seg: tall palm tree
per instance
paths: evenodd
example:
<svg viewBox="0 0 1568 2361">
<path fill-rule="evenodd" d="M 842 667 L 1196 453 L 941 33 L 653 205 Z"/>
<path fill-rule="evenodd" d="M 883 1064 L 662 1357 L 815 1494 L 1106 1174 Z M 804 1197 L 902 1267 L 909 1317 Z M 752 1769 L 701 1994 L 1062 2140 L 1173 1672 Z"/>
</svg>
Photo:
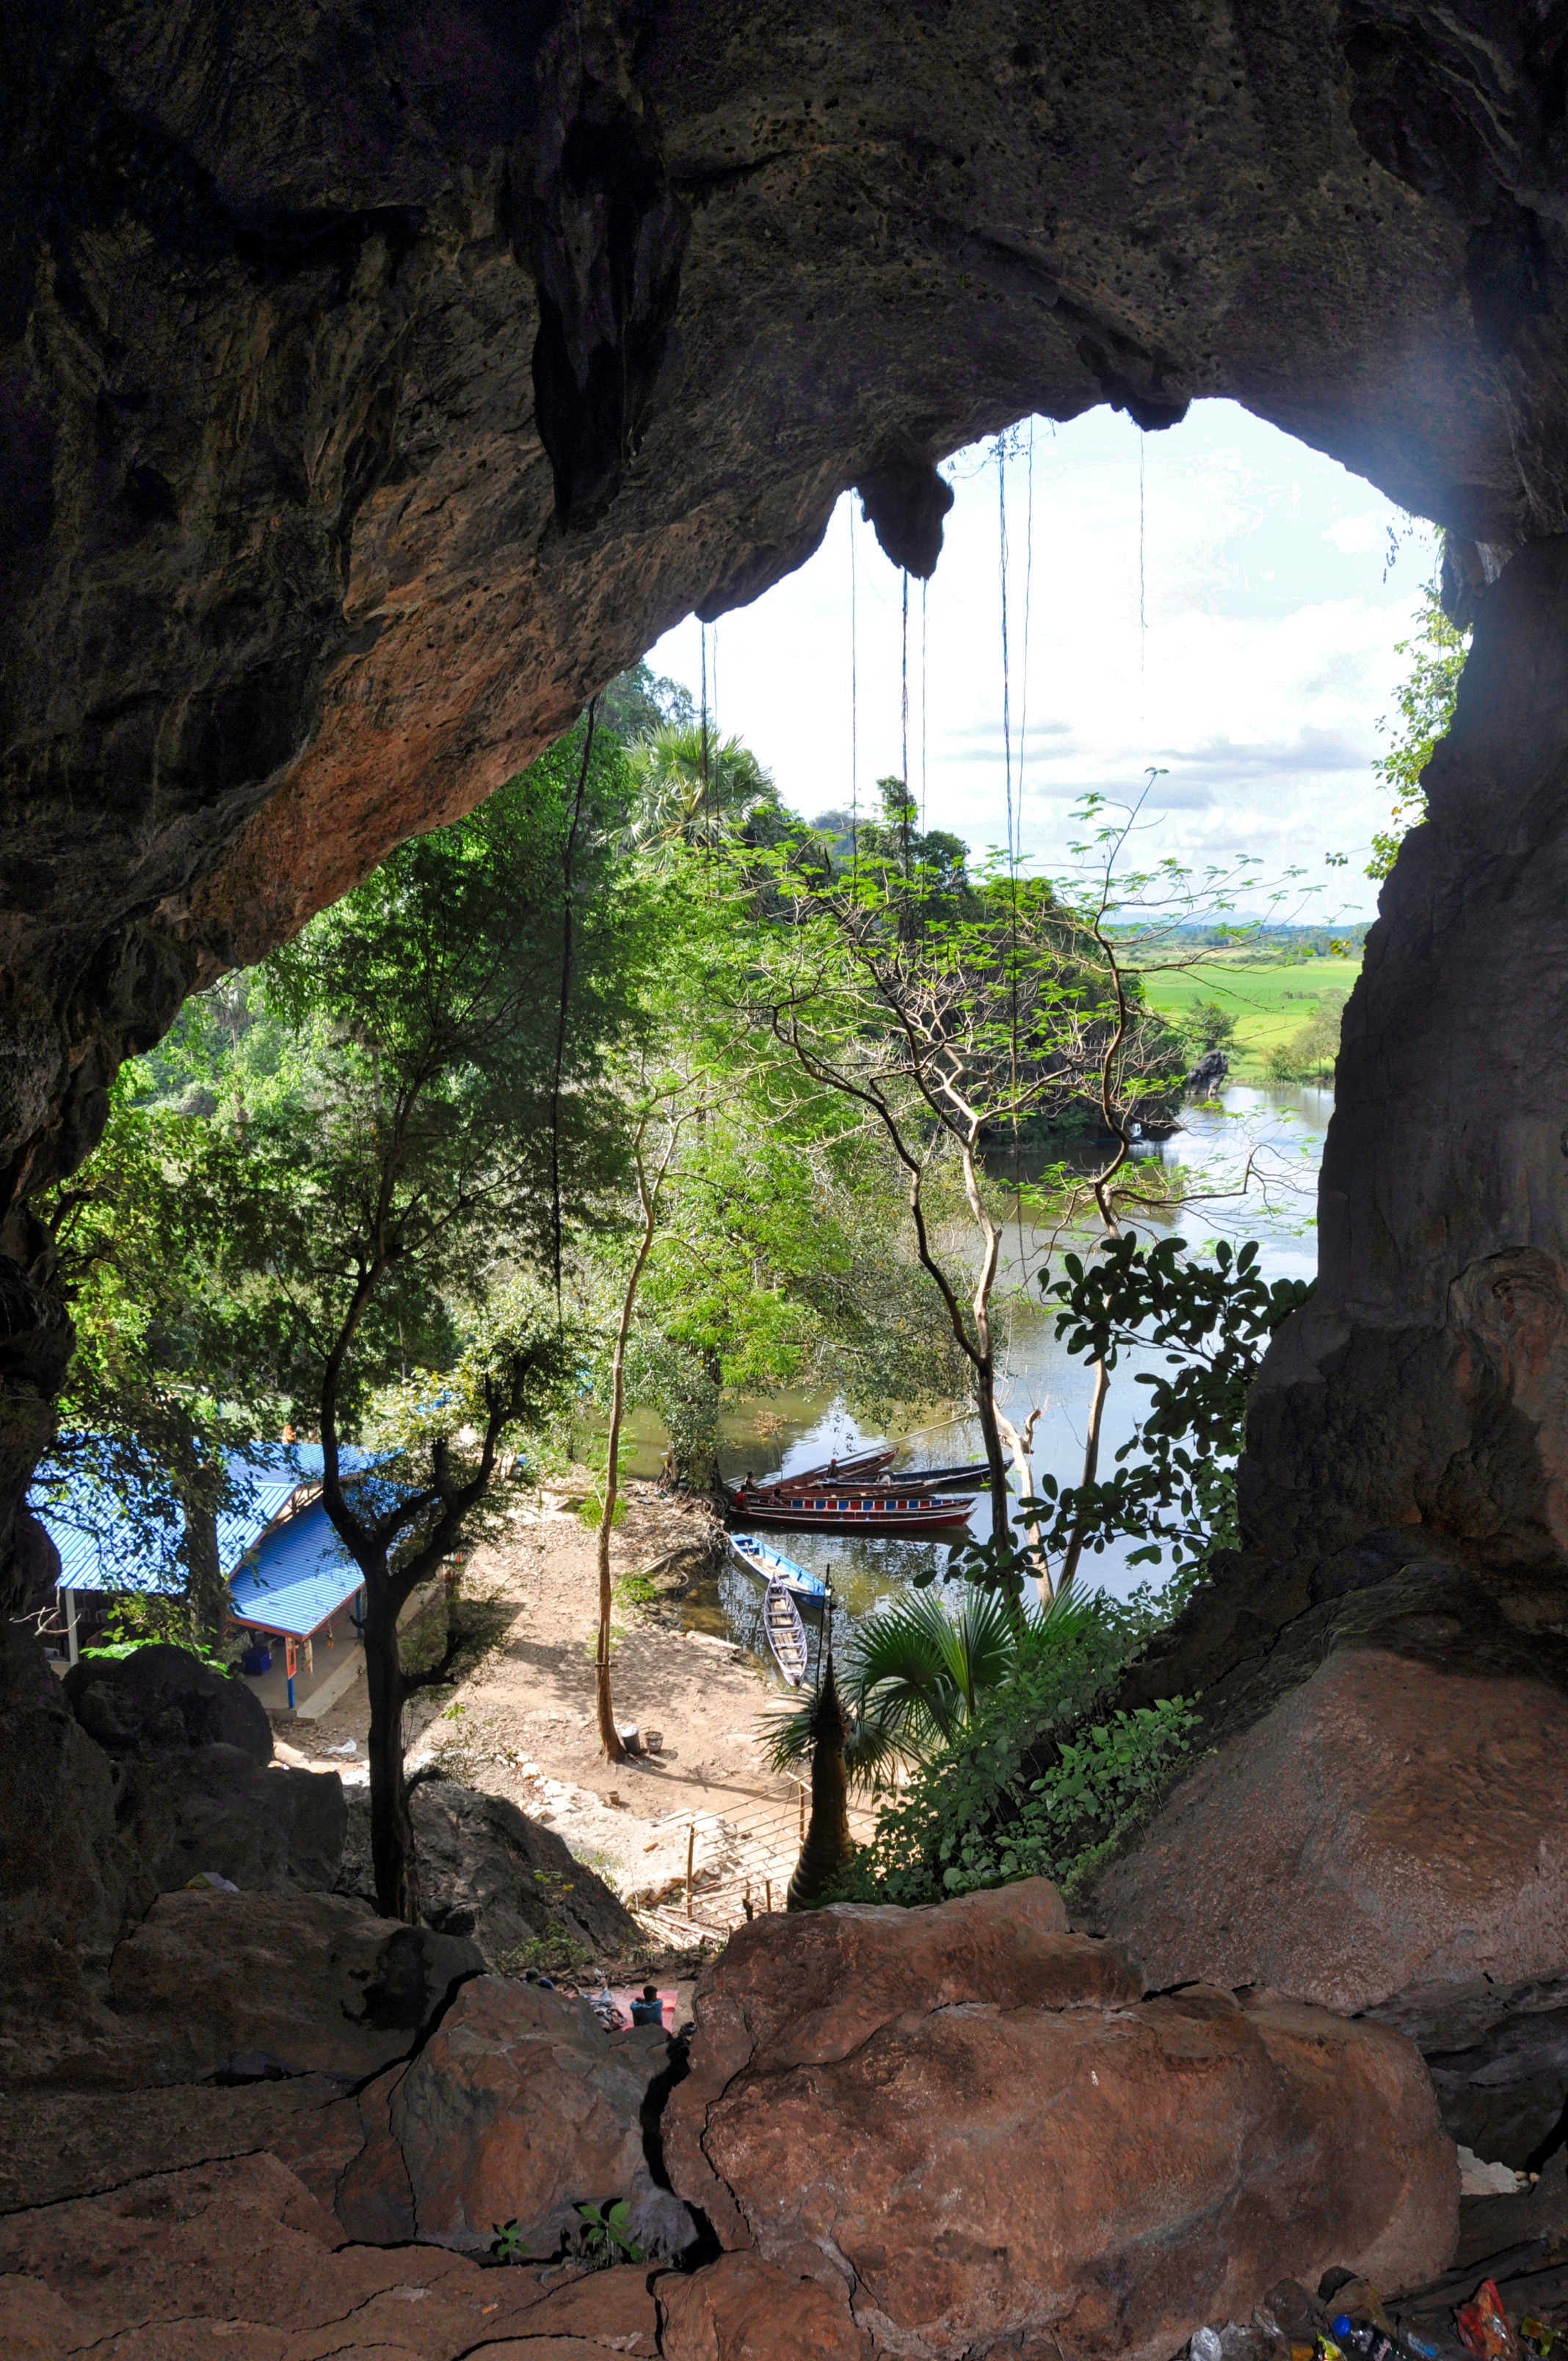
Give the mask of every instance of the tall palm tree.
<svg viewBox="0 0 1568 2361">
<path fill-rule="evenodd" d="M 761 815 L 780 809 L 777 786 L 751 752 L 736 736 L 721 741 L 699 722 L 671 722 L 630 746 L 627 756 L 639 790 L 626 835 L 628 850 L 657 852 L 679 845 L 710 844 L 737 834 Z"/>
<path fill-rule="evenodd" d="M 931 1590 L 911 1592 L 872 1614 L 855 1629 L 844 1655 L 842 1689 L 843 1759 L 849 1784 L 873 1795 L 886 1786 L 896 1768 L 920 1763 L 950 1743 L 1021 1667 L 1021 1661 L 1076 1640 L 1094 1614 L 1093 1603 L 1061 1593 L 1044 1616 L 1030 1618 L 1019 1604 L 998 1593 L 971 1588 L 951 1608 Z M 772 1767 L 784 1772 L 816 1757 L 817 1702 L 814 1697 L 773 1718 L 763 1741 Z"/>
</svg>

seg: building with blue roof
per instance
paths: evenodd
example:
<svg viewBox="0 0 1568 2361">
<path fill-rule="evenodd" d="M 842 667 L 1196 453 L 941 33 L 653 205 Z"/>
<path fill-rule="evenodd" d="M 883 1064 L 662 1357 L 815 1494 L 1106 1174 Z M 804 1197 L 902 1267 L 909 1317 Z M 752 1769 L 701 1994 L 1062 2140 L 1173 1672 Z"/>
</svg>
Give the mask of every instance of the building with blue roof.
<svg viewBox="0 0 1568 2361">
<path fill-rule="evenodd" d="M 228 1469 L 242 1491 L 241 1504 L 220 1516 L 216 1524 L 219 1560 L 229 1584 L 233 1620 L 260 1637 L 276 1636 L 286 1643 L 289 1704 L 293 1707 L 296 1648 L 309 1645 L 346 1609 L 357 1629 L 362 1576 L 335 1532 L 319 1497 L 325 1460 L 320 1444 L 258 1444 L 230 1457 Z M 91 1474 L 45 1464 L 35 1481 L 30 1505 L 59 1552 L 60 1571 L 57 1586 L 65 1612 L 69 1658 L 77 1654 L 77 1603 L 83 1594 L 156 1593 L 177 1587 L 168 1550 L 133 1517 L 122 1499 Z M 343 1446 L 339 1454 L 342 1471 L 366 1484 L 391 1455 Z"/>
</svg>

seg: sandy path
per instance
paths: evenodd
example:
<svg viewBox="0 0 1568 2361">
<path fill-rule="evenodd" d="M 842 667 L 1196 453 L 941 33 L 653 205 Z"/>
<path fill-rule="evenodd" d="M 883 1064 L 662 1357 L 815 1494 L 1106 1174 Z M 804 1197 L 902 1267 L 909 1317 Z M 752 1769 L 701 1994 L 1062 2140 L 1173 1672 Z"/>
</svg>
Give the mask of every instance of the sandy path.
<svg viewBox="0 0 1568 2361">
<path fill-rule="evenodd" d="M 597 1596 L 595 1539 L 573 1510 L 531 1495 L 513 1511 L 505 1538 L 479 1547 L 463 1573 L 463 1595 L 497 1609 L 490 1646 L 458 1686 L 415 1699 L 408 1716 L 411 1765 L 435 1758 L 464 1783 L 506 1796 L 557 1829 L 576 1857 L 600 1872 L 666 1942 L 722 1934 L 743 1918 L 749 1891 L 753 1908 L 781 1907 L 801 1835 L 801 1788 L 766 1768 L 758 1744 L 762 1723 L 785 1695 L 762 1664 L 732 1644 L 682 1627 L 679 1595 L 645 1609 L 617 1602 L 613 1677 L 618 1721 L 660 1735 L 659 1750 L 612 1768 L 601 1759 L 595 1725 L 592 1653 Z M 652 1485 L 632 1483 L 611 1556 L 618 1577 L 707 1541 L 716 1529 L 704 1510 L 663 1499 Z M 363 1755 L 367 1709 L 363 1681 L 321 1723 L 291 1725 L 288 1741 L 317 1762 L 352 1735 Z M 693 1916 L 687 1924 L 685 1889 L 688 1849 L 694 1872 Z M 855 1815 L 857 1836 L 869 1832 L 869 1818 Z"/>
</svg>

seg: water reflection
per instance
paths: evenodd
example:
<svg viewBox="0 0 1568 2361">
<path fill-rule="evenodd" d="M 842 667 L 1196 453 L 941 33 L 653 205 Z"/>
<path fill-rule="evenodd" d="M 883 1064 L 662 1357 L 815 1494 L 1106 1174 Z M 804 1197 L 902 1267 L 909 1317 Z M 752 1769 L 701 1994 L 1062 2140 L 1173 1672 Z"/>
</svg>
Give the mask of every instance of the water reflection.
<svg viewBox="0 0 1568 2361">
<path fill-rule="evenodd" d="M 1201 1202 L 1129 1209 L 1126 1219 L 1158 1233 L 1182 1235 L 1197 1247 L 1220 1237 L 1257 1241 L 1265 1277 L 1311 1278 L 1316 1268 L 1315 1187 L 1332 1099 L 1328 1089 L 1231 1087 L 1219 1106 L 1185 1109 L 1180 1131 L 1149 1148 L 1168 1185 L 1203 1191 Z M 1003 1266 L 1008 1334 L 1003 1405 L 1019 1424 L 1038 1406 L 1034 1467 L 1070 1482 L 1080 1476 L 1091 1375 L 1056 1342 L 1052 1316 L 1038 1301 L 1037 1275 L 1055 1247 L 1093 1238 L 1088 1226 L 1059 1241 L 1013 1207 Z M 726 1478 L 806 1467 L 875 1440 L 838 1402 L 801 1394 L 773 1399 L 761 1409 L 738 1404 L 725 1417 L 720 1462 Z M 776 1547 L 830 1581 L 838 1603 L 852 1621 L 927 1569 L 943 1578 L 950 1553 L 945 1543 L 796 1532 L 771 1536 Z M 762 1584 L 733 1562 L 686 1606 L 689 1624 L 731 1635 L 762 1653 Z M 981 1455 L 979 1428 L 972 1417 L 926 1417 L 904 1430 L 900 1466 L 938 1466 Z M 1135 1382 L 1137 1368 L 1160 1367 L 1159 1355 L 1124 1357 L 1114 1374 L 1102 1432 L 1102 1467 L 1132 1433 L 1146 1389 Z M 1151 1569 L 1127 1565 L 1128 1543 L 1085 1560 L 1086 1579 L 1120 1598 L 1150 1577 Z M 990 1532 L 989 1505 L 981 1493 L 970 1527 L 978 1539 Z"/>
</svg>

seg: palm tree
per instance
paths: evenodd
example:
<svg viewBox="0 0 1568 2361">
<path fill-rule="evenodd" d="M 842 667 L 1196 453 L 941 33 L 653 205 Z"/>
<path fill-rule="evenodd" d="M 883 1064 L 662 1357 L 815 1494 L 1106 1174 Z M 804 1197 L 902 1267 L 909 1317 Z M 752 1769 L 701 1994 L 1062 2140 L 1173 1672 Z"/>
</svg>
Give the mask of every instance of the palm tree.
<svg viewBox="0 0 1568 2361">
<path fill-rule="evenodd" d="M 820 1906 L 854 1849 L 848 1820 L 848 1768 L 845 1752 L 850 1728 L 838 1691 L 830 1649 L 826 1655 L 822 1676 L 801 1715 L 809 1733 L 811 1769 L 811 1812 L 805 1839 L 787 1889 L 786 1908 L 791 1912 Z"/>
<path fill-rule="evenodd" d="M 887 1785 L 895 1768 L 921 1763 L 953 1741 L 991 1698 L 1031 1659 L 1077 1640 L 1094 1614 L 1093 1603 L 1060 1592 L 1046 1614 L 1032 1618 L 1003 1594 L 975 1588 L 950 1608 L 934 1591 L 912 1591 L 865 1619 L 852 1632 L 843 1670 L 843 1762 L 850 1784 L 874 1795 Z M 816 1758 L 817 1704 L 815 1697 L 773 1718 L 763 1741 L 772 1767 L 784 1772 Z"/>
<path fill-rule="evenodd" d="M 630 746 L 627 758 L 637 782 L 638 796 L 626 833 L 627 850 L 658 852 L 678 845 L 711 844 L 739 833 L 762 815 L 780 810 L 777 786 L 751 752 L 735 736 L 721 741 L 699 722 L 671 722 Z"/>
</svg>

